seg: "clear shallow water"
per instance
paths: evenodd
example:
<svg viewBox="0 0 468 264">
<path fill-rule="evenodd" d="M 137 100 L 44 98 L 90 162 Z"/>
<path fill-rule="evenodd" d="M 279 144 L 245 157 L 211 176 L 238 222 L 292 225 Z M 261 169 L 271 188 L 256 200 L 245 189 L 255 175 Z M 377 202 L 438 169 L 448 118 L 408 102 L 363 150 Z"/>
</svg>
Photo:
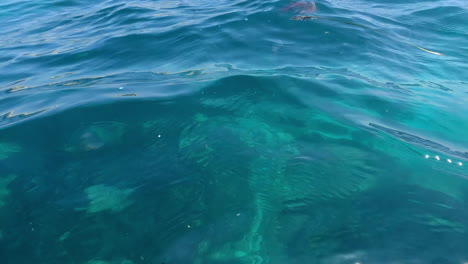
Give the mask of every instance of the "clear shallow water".
<svg viewBox="0 0 468 264">
<path fill-rule="evenodd" d="M 281 11 L 288 1 L 4 1 L 0 4 L 0 92 L 0 256 L 3 263 L 165 264 L 180 263 L 460 263 L 468 262 L 468 148 L 467 87 L 468 7 L 465 1 L 317 1 L 316 19 L 303 21 L 289 19 L 297 13 Z"/>
</svg>

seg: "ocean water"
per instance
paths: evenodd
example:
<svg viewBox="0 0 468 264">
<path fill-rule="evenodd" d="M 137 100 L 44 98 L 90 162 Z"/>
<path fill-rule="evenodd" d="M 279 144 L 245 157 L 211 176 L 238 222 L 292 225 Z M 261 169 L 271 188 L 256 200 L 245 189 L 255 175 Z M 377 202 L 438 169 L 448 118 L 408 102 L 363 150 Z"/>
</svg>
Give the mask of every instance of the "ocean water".
<svg viewBox="0 0 468 264">
<path fill-rule="evenodd" d="M 317 0 L 313 9 L 311 2 L 240 0 L 96 0 L 3 0 L 0 4 L 0 214 L 0 263 L 9 264 L 222 264 L 402 264 L 466 264 L 468 260 L 468 4 L 466 0 L 423 1 L 355 0 Z"/>
</svg>

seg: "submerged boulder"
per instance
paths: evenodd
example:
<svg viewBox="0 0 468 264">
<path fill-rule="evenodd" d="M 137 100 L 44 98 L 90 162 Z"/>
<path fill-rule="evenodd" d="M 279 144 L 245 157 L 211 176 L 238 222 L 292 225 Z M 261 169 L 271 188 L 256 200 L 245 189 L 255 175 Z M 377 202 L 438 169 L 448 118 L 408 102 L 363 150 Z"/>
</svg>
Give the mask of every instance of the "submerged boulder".
<svg viewBox="0 0 468 264">
<path fill-rule="evenodd" d="M 120 189 L 114 186 L 100 184 L 88 187 L 85 191 L 89 200 L 89 206 L 85 210 L 89 213 L 95 213 L 103 211 L 108 211 L 117 212 L 121 211 L 133 203 L 133 201 L 129 199 L 130 194 L 135 190 L 130 188 L 126 189 Z"/>
<path fill-rule="evenodd" d="M 15 175 L 8 175 L 6 176 L 0 176 L 0 208 L 1 208 L 5 205 L 6 201 L 5 201 L 8 197 L 10 193 L 10 191 L 8 188 L 9 184 L 15 180 L 17 176 Z"/>
<path fill-rule="evenodd" d="M 0 160 L 3 160 L 8 158 L 14 153 L 20 152 L 21 151 L 21 147 L 17 144 L 9 142 L 0 142 Z"/>
<path fill-rule="evenodd" d="M 66 147 L 65 150 L 69 152 L 75 152 L 92 151 L 99 150 L 103 148 L 112 146 L 118 144 L 121 140 L 125 133 L 126 129 L 126 125 L 122 123 L 116 122 L 97 122 L 90 125 L 83 127 L 79 129 L 73 134 Z"/>
</svg>

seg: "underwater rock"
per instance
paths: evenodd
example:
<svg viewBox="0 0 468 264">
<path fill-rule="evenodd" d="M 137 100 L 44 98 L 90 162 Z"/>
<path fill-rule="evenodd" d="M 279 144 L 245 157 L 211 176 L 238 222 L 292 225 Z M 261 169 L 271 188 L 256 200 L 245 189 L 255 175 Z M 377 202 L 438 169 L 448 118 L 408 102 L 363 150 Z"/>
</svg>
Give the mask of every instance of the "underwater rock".
<svg viewBox="0 0 468 264">
<path fill-rule="evenodd" d="M 16 179 L 16 175 L 9 175 L 5 176 L 1 176 L 0 179 L 0 208 L 4 206 L 5 204 L 5 199 L 9 196 L 10 192 L 9 188 L 8 190 L 8 185 Z"/>
<path fill-rule="evenodd" d="M 240 176 L 245 177 L 241 182 L 250 191 L 252 214 L 253 212 L 252 223 L 246 225 L 245 233 L 238 240 L 228 242 L 222 245 L 205 240 L 199 244 L 206 245 L 205 249 L 197 253 L 207 257 L 214 261 L 224 262 L 238 260 L 244 263 L 261 261 L 265 248 L 276 248 L 275 241 L 269 239 L 271 235 L 268 231 L 272 226 L 271 224 L 279 212 L 275 210 L 284 198 L 282 194 L 283 186 L 286 182 L 284 171 L 288 160 L 298 154 L 294 136 L 278 126 L 270 125 L 257 116 L 249 115 L 231 118 L 226 116 L 216 117 L 208 117 L 198 113 L 194 118 L 195 124 L 182 132 L 179 147 L 184 159 L 188 160 L 202 168 L 206 169 L 208 174 L 217 175 L 215 181 L 226 183 L 230 179 L 235 179 Z M 223 197 L 238 197 L 238 189 L 222 188 Z M 236 165 L 229 174 L 220 174 L 219 171 L 226 172 L 231 165 Z M 230 159 L 225 159 L 221 153 L 230 153 Z M 266 240 L 270 246 L 265 246 Z M 226 175 L 231 177 L 222 178 Z"/>
<path fill-rule="evenodd" d="M 109 262 L 100 260 L 91 260 L 87 262 L 85 263 L 87 264 L 109 264 Z"/>
<path fill-rule="evenodd" d="M 85 209 L 89 213 L 95 213 L 108 210 L 115 212 L 121 211 L 133 203 L 129 198 L 130 194 L 135 190 L 133 189 L 120 189 L 116 187 L 99 184 L 87 188 L 85 191 L 90 202 L 88 208 Z"/>
<path fill-rule="evenodd" d="M 123 260 L 113 261 L 95 260 L 90 260 L 85 263 L 87 264 L 134 264 L 134 262 L 130 260 L 126 259 L 121 259 Z"/>
<path fill-rule="evenodd" d="M 59 237 L 58 241 L 62 242 L 66 240 L 70 237 L 71 232 L 69 231 L 68 231 L 64 233 Z"/>
<path fill-rule="evenodd" d="M 94 151 L 99 149 L 117 144 L 122 138 L 126 130 L 126 125 L 122 123 L 116 122 L 98 122 L 78 130 L 72 137 L 69 143 L 66 147 L 65 150 L 69 152 Z"/>
<path fill-rule="evenodd" d="M 204 234 L 197 230 L 188 233 L 178 238 L 174 241 L 169 244 L 162 254 L 162 255 L 157 258 L 156 263 L 197 263 L 196 258 L 197 257 L 199 248 L 203 246 L 203 242 Z"/>
<path fill-rule="evenodd" d="M 290 161 L 287 167 L 284 188 L 283 192 L 289 201 L 300 200 L 307 197 L 309 201 L 322 201 L 334 199 L 347 199 L 355 194 L 361 193 L 375 186 L 378 182 L 377 175 L 382 172 L 378 171 L 369 164 L 373 158 L 370 154 L 361 149 L 342 145 L 327 143 L 321 150 L 315 146 L 317 152 L 323 156 L 316 156 L 319 154 L 307 154 Z M 304 158 L 310 156 L 311 159 Z"/>
<path fill-rule="evenodd" d="M 237 169 L 231 171 L 231 178 L 242 177 L 250 199 L 249 204 L 253 215 L 249 224 L 245 224 L 246 228 L 243 239 L 222 244 L 204 240 L 200 243 L 206 245 L 205 250 L 197 252 L 215 261 L 223 262 L 237 260 L 243 263 L 267 261 L 263 257 L 273 250 L 279 254 L 275 259 L 279 264 L 282 254 L 286 254 L 286 249 L 281 246 L 281 237 L 288 237 L 290 229 L 287 222 L 282 222 L 283 213 L 298 212 L 324 202 L 335 203 L 342 203 L 378 185 L 378 175 L 383 174 L 373 166 L 376 157 L 361 146 L 342 143 L 351 141 L 351 129 L 333 120 L 314 112 L 297 114 L 284 111 L 278 107 L 272 107 L 278 114 L 271 116 L 258 105 L 250 108 L 244 107 L 242 111 L 237 111 L 238 117 L 222 116 L 209 116 L 199 113 L 194 116 L 194 123 L 182 132 L 179 143 L 179 151 L 184 160 L 206 171 L 206 175 L 217 175 L 215 181 L 226 183 L 228 179 L 224 178 L 220 171 L 224 171 L 235 161 Z M 277 117 L 283 115 L 288 117 L 290 113 L 297 122 L 288 123 Z M 223 189 L 224 198 L 229 200 L 229 193 L 238 194 L 238 190 Z M 221 105 L 221 101 L 210 100 L 210 106 Z M 230 159 L 223 159 L 222 153 L 230 153 Z M 324 227 L 324 230 L 332 229 L 334 225 Z M 269 230 L 278 230 L 274 234 Z M 301 141 L 306 140 L 308 145 Z"/>
<path fill-rule="evenodd" d="M 13 153 L 19 152 L 21 151 L 21 147 L 19 145 L 12 143 L 0 142 L 0 160 L 6 159 L 7 158 Z"/>
</svg>

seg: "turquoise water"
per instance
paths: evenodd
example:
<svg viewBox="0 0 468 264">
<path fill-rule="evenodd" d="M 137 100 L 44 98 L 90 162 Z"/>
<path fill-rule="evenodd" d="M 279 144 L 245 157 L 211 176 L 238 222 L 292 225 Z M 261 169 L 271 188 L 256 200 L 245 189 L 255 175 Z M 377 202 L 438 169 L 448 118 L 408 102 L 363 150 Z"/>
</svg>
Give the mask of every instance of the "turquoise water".
<svg viewBox="0 0 468 264">
<path fill-rule="evenodd" d="M 288 1 L 224 0 L 123 1 L 53 0 L 34 1 L 4 0 L 0 4 L 0 262 L 7 264 L 171 264 L 177 263 L 301 264 L 371 264 L 447 264 L 468 262 L 468 4 L 465 0 L 425 1 L 317 0 L 315 12 Z"/>
</svg>

